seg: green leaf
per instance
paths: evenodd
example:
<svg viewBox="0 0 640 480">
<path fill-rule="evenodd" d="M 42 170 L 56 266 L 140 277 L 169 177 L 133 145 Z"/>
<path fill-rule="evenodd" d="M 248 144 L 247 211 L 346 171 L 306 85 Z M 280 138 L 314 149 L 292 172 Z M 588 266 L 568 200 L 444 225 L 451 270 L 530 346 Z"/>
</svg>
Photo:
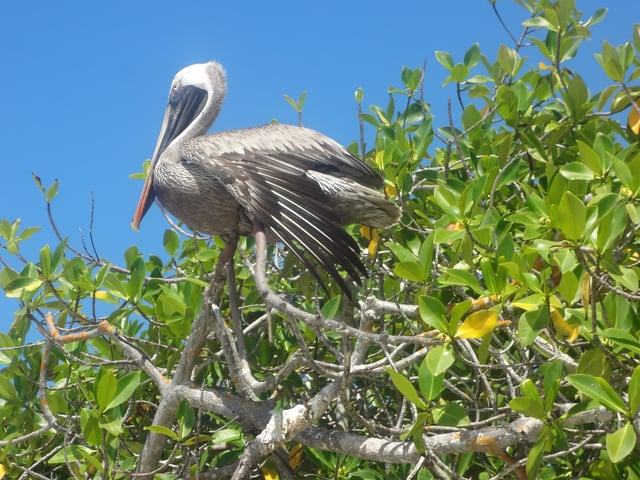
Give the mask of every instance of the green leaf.
<svg viewBox="0 0 640 480">
<path fill-rule="evenodd" d="M 117 437 L 121 435 L 124 429 L 123 426 L 123 420 L 118 411 L 112 411 L 118 413 L 118 415 L 111 419 L 107 421 L 101 421 L 99 424 L 100 429 L 104 430 L 108 432 L 115 437 Z"/>
<path fill-rule="evenodd" d="M 468 235 L 464 229 L 452 229 L 452 230 L 440 228 L 434 231 L 434 243 L 439 244 L 449 244 L 457 240 L 463 239 Z"/>
<path fill-rule="evenodd" d="M 546 297 L 542 294 L 533 294 L 513 301 L 511 304 L 513 307 L 522 309 L 526 311 L 529 311 L 537 309 L 546 303 Z"/>
<path fill-rule="evenodd" d="M 636 225 L 640 225 L 640 206 L 629 204 L 625 204 L 625 209 L 628 215 L 630 220 Z"/>
<path fill-rule="evenodd" d="M 616 174 L 623 185 L 625 187 L 634 192 L 635 181 L 634 177 L 629 167 L 626 163 L 614 156 L 608 157 L 611 159 L 613 168 Z"/>
<path fill-rule="evenodd" d="M 527 456 L 526 466 L 525 469 L 527 477 L 531 479 L 538 478 L 537 474 L 542 461 L 545 448 L 547 442 L 546 438 L 540 438 L 536 444 L 532 447 Z"/>
<path fill-rule="evenodd" d="M 130 266 L 130 277 L 127 286 L 127 292 L 130 299 L 135 299 L 140 296 L 146 273 L 146 268 L 144 260 L 141 256 L 137 256 Z"/>
<path fill-rule="evenodd" d="M 561 360 L 557 359 L 546 363 L 539 368 L 539 372 L 543 377 L 543 388 L 545 399 L 545 404 L 549 401 L 553 402 L 560 382 L 563 378 L 563 364 Z M 550 406 L 548 407 L 545 405 L 545 410 L 549 411 Z"/>
<path fill-rule="evenodd" d="M 624 81 L 624 69 L 620 60 L 618 51 L 612 44 L 605 40 L 603 42 L 601 54 L 597 54 L 596 58 L 609 78 L 616 82 L 620 82 Z"/>
<path fill-rule="evenodd" d="M 522 414 L 526 416 L 529 416 L 543 421 L 546 417 L 546 413 L 542 404 L 542 403 L 531 398 L 525 397 L 516 397 L 509 401 L 509 407 L 513 410 Z"/>
<path fill-rule="evenodd" d="M 336 295 L 324 304 L 321 309 L 321 314 L 325 317 L 329 319 L 333 319 L 337 314 L 339 310 L 341 299 L 341 295 Z"/>
<path fill-rule="evenodd" d="M 65 448 L 58 451 L 46 461 L 51 464 L 67 464 L 74 462 L 87 463 L 84 461 L 88 461 L 100 471 L 102 471 L 102 464 L 93 456 L 96 454 L 96 450 L 87 448 L 87 447 L 80 445 L 69 444 Z"/>
<path fill-rule="evenodd" d="M 619 237 L 628 226 L 628 221 L 625 206 L 623 203 L 618 203 L 610 213 L 605 216 L 598 219 L 599 222 L 597 236 L 597 245 L 600 251 L 608 251 L 617 242 Z"/>
<path fill-rule="evenodd" d="M 76 285 L 85 279 L 87 275 L 87 267 L 80 257 L 73 257 L 64 267 L 63 275 L 65 279 L 74 285 Z"/>
<path fill-rule="evenodd" d="M 178 251 L 180 243 L 179 236 L 174 230 L 170 229 L 166 229 L 164 233 L 163 240 L 163 245 L 168 254 L 172 257 L 174 257 Z"/>
<path fill-rule="evenodd" d="M 459 196 L 445 185 L 439 185 L 434 192 L 433 200 L 444 212 L 450 216 L 453 221 L 458 221 L 462 222 L 463 219 L 458 204 Z"/>
<path fill-rule="evenodd" d="M 9 364 L 12 358 L 16 357 L 18 355 L 17 350 L 12 350 L 16 345 L 13 339 L 8 335 L 0 332 L 0 364 Z M 7 399 L 2 394 L 0 391 L 0 398 Z"/>
<path fill-rule="evenodd" d="M 358 87 L 354 93 L 354 97 L 356 102 L 359 104 L 361 104 L 363 100 L 364 96 L 364 92 L 362 87 Z"/>
<path fill-rule="evenodd" d="M 477 42 L 468 49 L 464 56 L 463 62 L 466 67 L 471 68 L 476 65 L 480 62 L 481 54 L 479 45 Z"/>
<path fill-rule="evenodd" d="M 577 241 L 582 238 L 585 229 L 586 221 L 586 207 L 582 201 L 569 191 L 566 191 L 562 196 L 559 204 L 557 210 L 556 226 L 562 231 L 568 240 Z"/>
<path fill-rule="evenodd" d="M 45 279 L 49 279 L 51 272 L 51 251 L 49 245 L 44 245 L 40 250 L 40 259 L 39 266 L 41 270 L 42 277 Z"/>
<path fill-rule="evenodd" d="M 639 281 L 638 276 L 635 270 L 633 269 L 621 266 L 618 267 L 619 272 L 610 272 L 611 277 L 619 283 L 624 287 L 631 291 L 637 291 L 639 287 Z"/>
<path fill-rule="evenodd" d="M 449 53 L 448 52 L 436 50 L 435 53 L 436 58 L 438 62 L 448 70 L 452 69 L 454 65 L 453 59 Z"/>
<path fill-rule="evenodd" d="M 607 13 L 608 9 L 603 7 L 604 8 L 598 8 L 595 12 L 592 17 L 591 17 L 585 22 L 585 26 L 590 27 L 599 23 L 604 20 L 605 17 Z M 636 48 L 640 50 L 640 45 Z M 638 24 L 636 24 L 635 27 L 638 27 Z"/>
<path fill-rule="evenodd" d="M 446 268 L 448 269 L 443 269 L 442 274 L 438 280 L 441 285 L 446 286 L 450 285 L 453 286 L 465 286 L 470 288 L 479 295 L 482 295 L 486 293 L 480 284 L 478 278 L 471 273 L 469 271 L 455 268 Z"/>
<path fill-rule="evenodd" d="M 431 327 L 439 331 L 448 335 L 449 333 L 449 325 L 447 319 L 447 311 L 445 307 L 438 298 L 422 295 L 418 297 L 419 313 L 422 320 Z"/>
<path fill-rule="evenodd" d="M 593 179 L 594 177 L 593 171 L 587 166 L 585 164 L 578 162 L 570 162 L 560 168 L 560 174 L 564 177 L 570 180 L 584 180 L 589 181 Z"/>
<path fill-rule="evenodd" d="M 621 461 L 631 454 L 635 447 L 637 439 L 635 431 L 631 422 L 627 422 L 623 427 L 612 433 L 606 435 L 606 449 L 612 462 L 616 463 Z"/>
<path fill-rule="evenodd" d="M 531 28 L 543 28 L 552 31 L 556 31 L 556 26 L 549 22 L 546 18 L 540 16 L 536 16 L 528 19 L 522 22 L 523 26 Z"/>
<path fill-rule="evenodd" d="M 405 66 L 402 68 L 401 77 L 402 81 L 407 91 L 412 92 L 416 90 L 419 86 L 422 75 L 421 69 L 417 68 L 412 70 L 411 68 Z"/>
<path fill-rule="evenodd" d="M 419 282 L 425 280 L 426 274 L 423 268 L 418 262 L 414 261 L 408 262 L 401 262 L 397 264 L 394 268 L 394 274 L 399 277 L 413 282 Z"/>
<path fill-rule="evenodd" d="M 577 140 L 580 155 L 579 158 L 582 163 L 590 169 L 593 173 L 598 175 L 602 173 L 602 161 L 599 156 L 591 146 L 581 140 Z"/>
<path fill-rule="evenodd" d="M 598 348 L 593 349 L 587 350 L 580 356 L 576 373 L 587 374 L 598 377 L 609 378 L 611 367 L 610 359 Z"/>
<path fill-rule="evenodd" d="M 298 114 L 302 113 L 307 94 L 307 91 L 303 91 L 300 95 L 297 101 L 293 99 L 293 98 L 286 94 L 285 93 L 284 97 L 286 100 Z"/>
<path fill-rule="evenodd" d="M 187 438 L 191 433 L 196 422 L 194 409 L 188 402 L 184 401 L 180 405 L 177 412 L 177 416 L 179 429 L 179 435 L 181 439 Z"/>
<path fill-rule="evenodd" d="M 522 61 L 516 50 L 508 48 L 505 44 L 501 44 L 498 51 L 498 62 L 503 71 L 509 75 L 513 77 L 516 75 L 520 68 Z"/>
<path fill-rule="evenodd" d="M 164 435 L 170 438 L 175 441 L 179 440 L 178 434 L 169 428 L 159 425 L 149 425 L 151 426 L 145 427 L 145 431 L 146 430 Z"/>
<path fill-rule="evenodd" d="M 628 331 L 617 328 L 608 328 L 600 333 L 601 336 L 610 340 L 625 348 L 634 353 L 640 354 L 640 340 L 635 336 L 629 333 Z"/>
<path fill-rule="evenodd" d="M 413 385 L 405 376 L 389 367 L 386 367 L 386 370 L 389 374 L 397 390 L 420 409 L 424 410 L 427 406 L 421 398 Z"/>
<path fill-rule="evenodd" d="M 4 288 L 6 296 L 10 298 L 21 298 L 24 293 L 28 293 L 36 291 L 42 284 L 42 280 L 35 278 L 21 276 L 14 279 L 7 284 Z"/>
<path fill-rule="evenodd" d="M 430 372 L 434 375 L 438 375 L 443 373 L 454 363 L 455 359 L 452 347 L 448 344 L 442 344 L 431 349 L 427 354 L 425 359 Z"/>
<path fill-rule="evenodd" d="M 549 310 L 546 305 L 533 310 L 527 311 L 522 314 L 518 322 L 518 335 L 523 345 L 527 346 L 531 344 L 542 330 L 549 324 L 550 318 Z"/>
<path fill-rule="evenodd" d="M 117 388 L 117 380 L 114 374 L 109 370 L 104 370 L 102 375 L 96 385 L 95 392 L 97 404 L 101 411 L 105 412 L 113 399 Z"/>
<path fill-rule="evenodd" d="M 535 401 L 542 405 L 542 401 L 539 393 L 535 384 L 531 379 L 527 378 L 521 383 L 520 388 L 521 392 L 524 397 L 530 398 Z"/>
<path fill-rule="evenodd" d="M 52 273 L 56 271 L 60 265 L 61 262 L 64 257 L 64 253 L 67 243 L 65 239 L 57 246 L 53 252 L 51 259 L 51 271 Z"/>
<path fill-rule="evenodd" d="M 40 177 L 34 173 L 32 173 L 32 178 L 34 182 L 38 188 L 43 194 L 44 192 L 44 186 Z"/>
<path fill-rule="evenodd" d="M 432 401 L 438 398 L 443 389 L 444 383 L 444 374 L 435 375 L 430 371 L 425 359 L 421 364 L 419 369 L 418 384 L 423 397 L 428 401 Z"/>
<path fill-rule="evenodd" d="M 628 390 L 629 400 L 629 408 L 631 416 L 635 416 L 640 408 L 640 365 L 634 369 L 629 384 Z"/>
<path fill-rule="evenodd" d="M 385 246 L 390 249 L 400 262 L 410 262 L 415 261 L 415 256 L 410 249 L 393 242 L 386 242 Z"/>
<path fill-rule="evenodd" d="M 93 410 L 89 408 L 83 408 L 80 412 L 80 427 L 85 440 L 91 445 L 96 446 L 102 446 L 102 434 L 99 427 L 99 421 L 98 414 Z"/>
<path fill-rule="evenodd" d="M 450 71 L 450 75 L 452 80 L 457 83 L 461 83 L 468 77 L 470 73 L 469 69 L 466 65 L 462 64 L 456 64 Z"/>
<path fill-rule="evenodd" d="M 125 402 L 131 397 L 139 385 L 140 383 L 140 372 L 133 372 L 123 377 L 117 381 L 117 386 L 115 392 L 115 394 L 104 410 L 108 410 Z"/>
<path fill-rule="evenodd" d="M 470 425 L 470 420 L 464 408 L 458 403 L 451 402 L 439 408 L 432 409 L 433 421 L 436 425 L 454 427 L 462 427 Z"/>
<path fill-rule="evenodd" d="M 47 203 L 51 203 L 52 199 L 57 195 L 59 184 L 58 180 L 55 180 L 53 184 L 47 189 L 45 196 Z"/>
<path fill-rule="evenodd" d="M 629 413 L 625 404 L 621 398 L 606 380 L 601 377 L 595 377 L 591 375 L 583 374 L 568 375 L 567 380 L 580 392 L 609 409 L 627 416 Z"/>
<path fill-rule="evenodd" d="M 418 412 L 418 413 L 415 417 L 416 421 L 410 428 L 408 432 L 401 434 L 400 439 L 405 440 L 411 438 L 413 441 L 417 451 L 421 453 L 425 453 L 425 448 L 423 435 L 424 427 L 427 422 L 429 416 L 428 412 Z"/>
<path fill-rule="evenodd" d="M 211 444 L 222 443 L 227 443 L 236 442 L 242 439 L 242 433 L 238 430 L 233 429 L 229 428 L 224 428 L 226 429 L 219 430 L 214 433 L 211 438 Z"/>
<path fill-rule="evenodd" d="M 18 393 L 13 383 L 10 379 L 5 376 L 0 376 L 0 398 L 4 400 L 18 401 L 19 399 Z"/>
<path fill-rule="evenodd" d="M 589 107 L 588 103 L 589 97 L 589 92 L 582 78 L 578 76 L 574 76 L 569 80 L 565 96 L 565 100 L 567 108 L 574 118 L 579 120 L 583 118 L 586 111 Z M 573 56 L 573 52 L 567 52 L 567 56 L 569 57 Z"/>
</svg>

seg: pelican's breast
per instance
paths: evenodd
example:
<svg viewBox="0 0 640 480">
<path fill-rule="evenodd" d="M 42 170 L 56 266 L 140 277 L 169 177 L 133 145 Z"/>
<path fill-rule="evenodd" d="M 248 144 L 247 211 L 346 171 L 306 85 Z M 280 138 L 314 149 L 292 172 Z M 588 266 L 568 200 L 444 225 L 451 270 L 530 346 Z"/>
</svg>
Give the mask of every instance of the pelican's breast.
<svg viewBox="0 0 640 480">
<path fill-rule="evenodd" d="M 186 162 L 177 155 L 177 149 L 168 148 L 158 162 L 154 176 L 153 187 L 160 202 L 172 215 L 192 229 L 204 233 L 216 234 L 243 233 L 247 228 L 246 224 L 241 225 L 241 208 L 237 201 L 232 197 L 214 171 L 205 164 Z"/>
</svg>

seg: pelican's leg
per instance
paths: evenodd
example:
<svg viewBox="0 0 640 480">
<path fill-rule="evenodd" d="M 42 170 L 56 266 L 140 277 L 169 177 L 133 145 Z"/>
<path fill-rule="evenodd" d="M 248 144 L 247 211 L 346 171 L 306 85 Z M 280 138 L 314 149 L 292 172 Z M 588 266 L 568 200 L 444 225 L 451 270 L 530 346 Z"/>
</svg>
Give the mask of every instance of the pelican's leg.
<svg viewBox="0 0 640 480">
<path fill-rule="evenodd" d="M 242 360 L 246 360 L 247 356 L 246 346 L 244 336 L 242 325 L 242 318 L 240 312 L 240 293 L 236 282 L 235 267 L 232 254 L 226 264 L 227 270 L 227 280 L 230 312 L 233 326 L 233 330 L 235 334 L 238 354 Z"/>
<path fill-rule="evenodd" d="M 254 220 L 254 229 L 255 245 L 256 259 L 254 271 L 254 277 L 258 293 L 264 298 L 265 296 L 270 290 L 267 284 L 266 277 L 266 258 L 267 244 L 264 224 Z"/>
<path fill-rule="evenodd" d="M 223 250 L 220 254 L 215 268 L 212 282 L 213 288 L 213 298 L 215 303 L 219 305 L 223 290 L 225 278 L 226 266 L 231 263 L 237 247 L 238 236 L 234 235 L 225 239 L 225 246 Z"/>
</svg>

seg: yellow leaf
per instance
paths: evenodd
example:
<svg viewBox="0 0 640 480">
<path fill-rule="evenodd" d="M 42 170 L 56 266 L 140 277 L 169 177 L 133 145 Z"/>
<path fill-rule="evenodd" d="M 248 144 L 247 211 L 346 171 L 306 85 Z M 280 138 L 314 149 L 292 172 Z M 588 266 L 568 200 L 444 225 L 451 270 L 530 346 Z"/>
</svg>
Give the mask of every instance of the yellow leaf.
<svg viewBox="0 0 640 480">
<path fill-rule="evenodd" d="M 460 338 L 480 338 L 492 332 L 496 327 L 498 319 L 498 312 L 494 310 L 482 310 L 470 314 L 458 328 L 455 337 Z"/>
<path fill-rule="evenodd" d="M 6 469 L 4 465 L 2 464 L 0 464 L 0 480 L 6 475 Z"/>
<path fill-rule="evenodd" d="M 568 342 L 572 343 L 577 337 L 579 333 L 579 326 L 568 322 L 564 319 L 561 313 L 555 308 L 551 307 L 551 318 L 555 331 L 558 336 L 566 338 Z"/>
<path fill-rule="evenodd" d="M 302 444 L 298 443 L 293 446 L 289 451 L 289 459 L 290 467 L 295 471 L 300 463 L 302 456 Z"/>
<path fill-rule="evenodd" d="M 640 133 L 640 99 L 635 101 L 631 105 L 631 107 L 628 118 L 628 127 L 632 130 L 634 134 L 639 135 Z"/>
<path fill-rule="evenodd" d="M 385 191 L 388 198 L 395 198 L 397 195 L 397 188 L 393 185 L 388 184 L 388 185 L 385 186 Z"/>
<path fill-rule="evenodd" d="M 555 296 L 551 296 L 547 299 L 544 295 L 540 294 L 534 294 L 529 296 L 521 298 L 518 300 L 511 303 L 512 307 L 519 308 L 523 310 L 528 311 L 536 309 L 540 306 L 548 302 L 553 307 L 559 308 L 562 304 L 560 300 Z"/>
<path fill-rule="evenodd" d="M 368 250 L 368 254 L 370 258 L 374 258 L 378 252 L 379 242 L 379 232 L 371 227 L 362 225 L 360 228 L 361 235 L 369 241 Z"/>
<path fill-rule="evenodd" d="M 264 480 L 280 480 L 279 474 L 277 470 L 275 469 L 274 465 L 270 464 L 273 462 L 267 461 L 261 468 L 262 473 L 264 478 Z"/>
<path fill-rule="evenodd" d="M 366 239 L 370 241 L 372 238 L 372 234 L 373 236 L 374 229 L 368 226 L 364 225 L 362 225 L 359 230 L 361 235 Z"/>
<path fill-rule="evenodd" d="M 551 66 L 549 66 L 544 63 L 541 60 L 538 64 L 538 68 L 541 70 L 551 70 L 554 68 Z"/>
<path fill-rule="evenodd" d="M 98 300 L 103 300 L 108 301 L 113 299 L 113 296 L 107 291 L 101 290 L 94 292 L 94 297 Z"/>
<path fill-rule="evenodd" d="M 368 248 L 368 254 L 370 258 L 374 258 L 376 255 L 378 250 L 379 242 L 379 235 L 378 233 L 375 229 L 373 232 L 373 237 L 370 242 Z"/>
<path fill-rule="evenodd" d="M 588 313 L 588 309 L 590 304 L 590 293 L 591 287 L 590 276 L 588 272 L 584 272 L 580 281 L 579 285 L 579 289 L 584 309 L 585 309 L 585 315 Z"/>
<path fill-rule="evenodd" d="M 376 154 L 375 159 L 375 163 L 380 170 L 384 170 L 384 150 L 379 150 Z"/>
</svg>

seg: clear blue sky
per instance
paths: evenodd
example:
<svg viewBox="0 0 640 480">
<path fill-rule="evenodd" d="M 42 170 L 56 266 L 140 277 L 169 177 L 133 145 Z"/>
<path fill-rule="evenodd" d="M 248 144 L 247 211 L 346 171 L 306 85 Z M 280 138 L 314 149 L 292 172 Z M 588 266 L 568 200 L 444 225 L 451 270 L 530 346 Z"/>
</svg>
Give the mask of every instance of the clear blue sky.
<svg viewBox="0 0 640 480">
<path fill-rule="evenodd" d="M 485 0 L 391 2 L 387 0 L 302 2 L 289 0 L 265 2 L 172 1 L 44 2 L 26 0 L 5 3 L 0 16 L 0 48 L 3 68 L 0 77 L 0 160 L 2 167 L 0 195 L 0 218 L 21 218 L 24 225 L 39 225 L 45 228 L 25 246 L 24 255 L 33 259 L 42 244 L 58 244 L 47 224 L 44 200 L 30 177 L 34 171 L 47 185 L 59 178 L 61 190 L 52 207 L 59 229 L 80 247 L 79 228 L 88 233 L 91 193 L 95 199 L 94 236 L 99 255 L 121 264 L 123 251 L 136 243 L 144 254 L 162 254 L 162 234 L 167 225 L 156 207 L 147 214 L 138 233 L 131 230 L 130 222 L 142 183 L 129 178 L 153 152 L 172 77 L 183 65 L 215 59 L 226 66 L 229 84 L 227 99 L 214 130 L 254 126 L 276 119 L 284 123 L 297 123 L 296 113 L 283 99 L 284 93 L 296 97 L 305 89 L 309 92 L 304 111 L 304 124 L 347 144 L 358 137 L 354 92 L 359 85 L 365 89 L 364 105 L 386 105 L 389 85 L 400 86 L 399 74 L 403 64 L 414 68 L 427 61 L 426 97 L 436 115 L 435 125 L 446 124 L 446 102 L 454 91 L 440 88 L 446 73 L 434 58 L 434 50 L 449 50 L 458 61 L 471 45 L 478 41 L 484 54 L 493 59 L 500 43 L 512 44 Z M 609 2 L 607 19 L 594 28 L 594 38 L 572 66 L 586 78 L 589 85 L 598 85 L 605 80 L 592 55 L 606 38 L 616 45 L 631 38 L 633 21 L 638 21 L 637 0 Z M 518 35 L 526 13 L 510 1 L 497 1 L 504 18 Z M 16 301 L 0 296 L 0 331 L 8 330 Z M 578 1 L 578 5 L 588 14 L 607 1 Z"/>
</svg>

